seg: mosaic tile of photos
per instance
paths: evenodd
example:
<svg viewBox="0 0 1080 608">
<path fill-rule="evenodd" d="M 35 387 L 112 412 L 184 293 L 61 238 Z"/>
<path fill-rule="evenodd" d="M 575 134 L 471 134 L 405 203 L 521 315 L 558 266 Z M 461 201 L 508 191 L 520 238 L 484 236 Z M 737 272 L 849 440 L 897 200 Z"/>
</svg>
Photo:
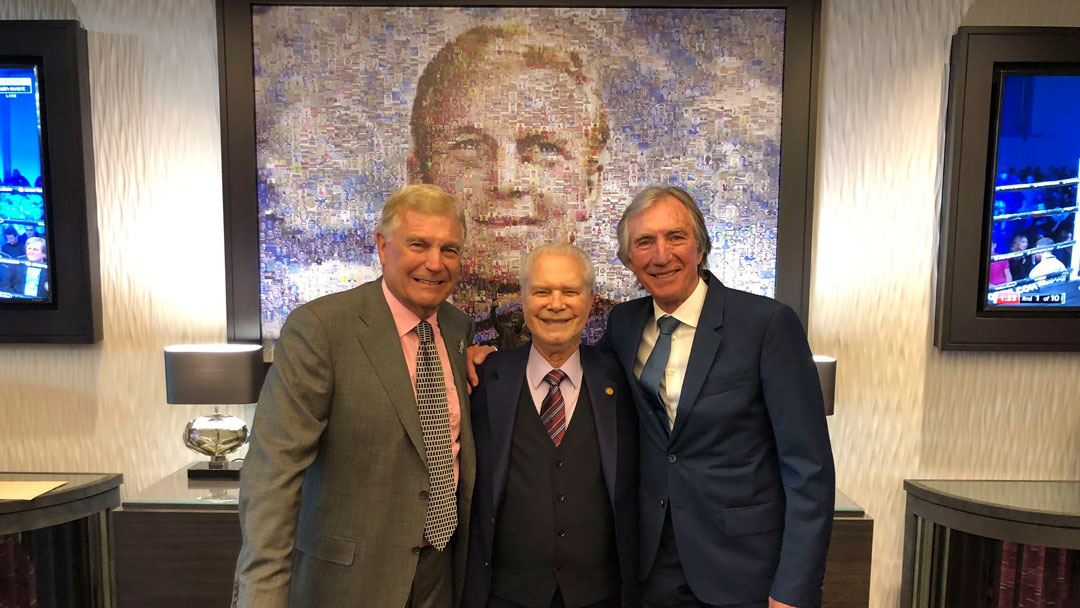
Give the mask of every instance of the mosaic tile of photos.
<svg viewBox="0 0 1080 608">
<path fill-rule="evenodd" d="M 253 16 L 260 235 L 262 334 L 267 345 L 274 342 L 288 312 L 309 299 L 362 284 L 381 275 L 374 234 L 383 200 L 407 183 L 433 182 L 455 194 L 467 205 L 469 235 L 454 303 L 478 319 L 478 342 L 499 342 L 495 324 L 520 323 L 517 274 L 523 253 L 546 241 L 571 241 L 588 251 L 597 265 L 597 304 L 584 341 L 598 340 L 611 305 L 642 294 L 631 273 L 618 262 L 615 227 L 624 208 L 640 188 L 659 181 L 688 189 L 703 210 L 714 246 L 708 266 L 728 286 L 772 296 L 775 284 L 784 16 L 782 9 L 425 8 L 274 6 L 256 8 Z"/>
</svg>

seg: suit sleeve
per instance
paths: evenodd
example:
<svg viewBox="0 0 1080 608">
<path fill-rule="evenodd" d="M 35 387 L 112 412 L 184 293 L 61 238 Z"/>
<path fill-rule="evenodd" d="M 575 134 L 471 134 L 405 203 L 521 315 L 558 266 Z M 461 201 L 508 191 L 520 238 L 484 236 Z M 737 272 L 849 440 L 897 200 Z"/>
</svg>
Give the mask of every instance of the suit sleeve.
<svg viewBox="0 0 1080 608">
<path fill-rule="evenodd" d="M 612 320 L 613 314 L 609 313 L 606 323 L 605 331 L 600 340 L 596 343 L 595 347 L 603 353 L 617 359 L 617 355 L 615 351 L 614 343 L 612 333 Z"/>
<path fill-rule="evenodd" d="M 11 277 L 12 271 L 11 264 L 4 263 L 0 263 L 0 292 L 12 293 L 13 289 L 11 286 Z"/>
<path fill-rule="evenodd" d="M 304 473 L 316 457 L 319 439 L 326 425 L 332 396 L 333 376 L 330 346 L 320 319 L 309 307 L 295 309 L 285 323 L 275 350 L 275 362 L 268 373 L 257 405 L 252 437 L 241 480 L 239 510 L 243 541 L 237 569 L 239 607 L 284 608 L 288 606 L 293 553 Z"/>
<path fill-rule="evenodd" d="M 786 499 L 785 525 L 780 558 L 770 593 L 774 599 L 795 606 L 809 608 L 821 605 L 821 591 L 834 511 L 835 478 L 833 461 L 819 379 L 801 323 L 791 307 L 782 306 L 772 315 L 765 332 L 760 367 L 764 397 L 775 438 Z"/>
</svg>

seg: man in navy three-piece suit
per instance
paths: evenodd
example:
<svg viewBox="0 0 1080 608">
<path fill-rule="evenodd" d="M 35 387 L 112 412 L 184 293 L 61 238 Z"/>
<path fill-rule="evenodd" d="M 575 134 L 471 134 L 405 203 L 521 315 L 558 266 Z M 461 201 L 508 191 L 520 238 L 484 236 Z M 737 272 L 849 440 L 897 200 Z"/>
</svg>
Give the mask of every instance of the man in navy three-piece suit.
<svg viewBox="0 0 1080 608">
<path fill-rule="evenodd" d="M 638 478 L 638 420 L 627 377 L 612 355 L 579 343 L 593 300 L 594 270 L 584 251 L 569 244 L 548 244 L 535 249 L 524 261 L 521 282 L 522 305 L 533 342 L 513 350 L 493 353 L 477 371 L 481 381 L 471 397 L 477 466 L 463 604 L 467 608 L 601 608 L 640 605 L 637 592 Z"/>
<path fill-rule="evenodd" d="M 626 373 L 640 417 L 640 567 L 642 603 L 650 608 L 701 607 L 819 607 L 822 582 L 834 507 L 834 470 L 819 381 L 802 326 L 793 310 L 777 301 L 727 288 L 704 267 L 711 245 L 702 214 L 688 192 L 669 186 L 650 186 L 634 197 L 618 226 L 619 257 L 652 296 L 617 305 L 611 312 L 602 346 L 616 354 Z"/>
</svg>

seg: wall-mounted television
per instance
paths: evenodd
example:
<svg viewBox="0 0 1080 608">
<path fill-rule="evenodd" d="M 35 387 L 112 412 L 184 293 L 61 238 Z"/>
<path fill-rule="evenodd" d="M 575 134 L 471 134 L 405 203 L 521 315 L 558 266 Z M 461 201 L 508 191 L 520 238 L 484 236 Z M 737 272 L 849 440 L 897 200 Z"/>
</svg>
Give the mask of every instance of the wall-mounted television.
<svg viewBox="0 0 1080 608">
<path fill-rule="evenodd" d="M 97 254 L 97 235 L 86 33 L 76 21 L 0 21 L 0 342 L 90 343 L 101 339 L 101 312 Z"/>
<path fill-rule="evenodd" d="M 944 350 L 1028 350 L 1065 351 L 1080 350 L 1080 247 L 1076 246 L 1075 233 L 1080 207 L 1077 190 L 1080 174 L 1080 28 L 961 28 L 953 40 L 948 118 L 935 344 Z"/>
<path fill-rule="evenodd" d="M 26 62 L 2 62 L 0 66 L 0 238 L 0 300 L 26 300 L 47 303 L 51 301 L 48 260 L 49 236 L 43 182 L 43 158 L 41 140 L 41 111 L 38 65 Z"/>
</svg>

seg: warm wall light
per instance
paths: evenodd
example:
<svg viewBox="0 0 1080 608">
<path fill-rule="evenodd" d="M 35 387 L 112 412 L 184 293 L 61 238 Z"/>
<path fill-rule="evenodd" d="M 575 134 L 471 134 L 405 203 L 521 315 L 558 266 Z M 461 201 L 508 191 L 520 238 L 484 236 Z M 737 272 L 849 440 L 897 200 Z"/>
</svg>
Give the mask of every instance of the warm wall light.
<svg viewBox="0 0 1080 608">
<path fill-rule="evenodd" d="M 836 359 L 832 357 L 821 355 L 814 355 L 813 357 L 819 376 L 823 397 L 826 416 L 834 414 L 834 396 L 836 372 Z"/>
<path fill-rule="evenodd" d="M 225 457 L 241 447 L 248 438 L 248 428 L 239 417 L 219 414 L 218 406 L 224 404 L 251 404 L 257 401 L 265 373 L 261 346 L 256 344 L 195 344 L 167 346 L 164 351 L 167 389 L 167 402 L 171 404 L 212 404 L 216 407 L 213 415 L 198 417 L 188 423 L 184 432 L 184 444 L 193 451 L 208 456 L 212 459 L 193 464 L 188 470 L 188 479 L 239 479 L 240 463 L 230 462 Z"/>
</svg>

